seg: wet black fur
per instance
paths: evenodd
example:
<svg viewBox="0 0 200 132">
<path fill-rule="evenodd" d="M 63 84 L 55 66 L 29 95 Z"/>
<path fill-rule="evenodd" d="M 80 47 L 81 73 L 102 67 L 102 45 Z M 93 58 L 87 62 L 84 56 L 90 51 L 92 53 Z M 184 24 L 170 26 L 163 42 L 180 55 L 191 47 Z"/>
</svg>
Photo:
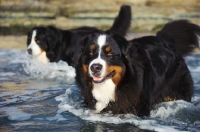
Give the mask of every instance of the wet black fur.
<svg viewBox="0 0 200 132">
<path fill-rule="evenodd" d="M 30 41 L 33 30 L 37 29 L 37 34 L 36 38 L 40 40 L 39 46 L 44 50 L 45 50 L 47 54 L 47 58 L 52 62 L 57 62 L 61 60 L 66 61 L 69 65 L 73 66 L 75 65 L 77 61 L 77 57 L 80 46 L 80 42 L 83 38 L 85 36 L 92 33 L 100 31 L 100 30 L 94 27 L 82 27 L 74 29 L 68 30 L 63 30 L 50 26 L 46 27 L 34 27 L 28 34 L 27 46 L 29 43 L 30 45 Z M 116 17 L 114 22 L 112 26 L 108 31 L 108 32 L 115 33 L 120 35 L 125 36 L 126 33 L 131 23 L 131 10 L 130 6 L 121 6 L 121 8 L 117 17 Z"/>
<path fill-rule="evenodd" d="M 179 20 L 168 23 L 162 30 L 158 32 L 156 36 L 148 36 L 135 39 L 130 41 L 126 41 L 123 37 L 117 35 L 104 32 L 109 38 L 115 41 L 108 41 L 113 44 L 109 45 L 117 45 L 120 50 L 118 54 L 118 58 L 111 62 L 107 62 L 111 65 L 116 65 L 123 66 L 124 72 L 122 75 L 122 79 L 116 87 L 116 102 L 110 102 L 106 108 L 101 111 L 104 112 L 111 111 L 115 114 L 124 113 L 132 113 L 139 116 L 149 116 L 152 108 L 158 103 L 163 102 L 165 97 L 168 97 L 175 100 L 184 100 L 190 102 L 193 94 L 193 81 L 189 71 L 185 62 L 182 56 L 187 54 L 193 50 L 193 48 L 188 48 L 188 50 L 182 52 L 181 48 L 179 49 L 180 44 L 186 47 L 192 47 L 192 45 L 199 47 L 198 37 L 195 35 L 200 35 L 200 27 L 185 20 Z M 90 45 L 93 39 L 95 40 L 95 35 L 103 33 L 96 33 L 88 36 L 82 42 L 83 45 L 80 57 L 79 58 L 79 62 L 76 68 L 76 80 L 79 87 L 84 98 L 84 103 L 87 107 L 94 108 L 96 102 L 92 95 L 92 79 L 87 75 L 83 74 L 82 64 L 89 64 L 93 59 L 88 58 L 86 50 L 88 45 Z M 117 48 L 111 48 L 115 50 Z"/>
</svg>

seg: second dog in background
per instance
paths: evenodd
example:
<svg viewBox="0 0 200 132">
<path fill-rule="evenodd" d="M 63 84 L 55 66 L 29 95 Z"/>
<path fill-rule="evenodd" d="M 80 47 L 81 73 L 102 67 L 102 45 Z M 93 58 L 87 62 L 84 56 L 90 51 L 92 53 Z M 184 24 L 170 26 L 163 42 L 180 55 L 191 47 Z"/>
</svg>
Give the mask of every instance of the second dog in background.
<svg viewBox="0 0 200 132">
<path fill-rule="evenodd" d="M 32 55 L 34 59 L 44 63 L 53 62 L 57 62 L 61 60 L 67 62 L 70 66 L 74 66 L 76 64 L 79 48 L 81 47 L 79 43 L 83 38 L 85 36 L 95 32 L 102 31 L 94 27 L 82 27 L 74 29 L 68 30 L 63 30 L 50 26 L 46 26 L 48 27 L 35 27 L 28 33 L 27 46 L 28 46 L 27 50 L 28 54 Z M 112 32 L 118 34 L 122 36 L 125 36 L 127 31 L 129 28 L 131 24 L 131 7 L 129 6 L 121 6 L 119 13 L 110 29 L 107 31 Z"/>
</svg>

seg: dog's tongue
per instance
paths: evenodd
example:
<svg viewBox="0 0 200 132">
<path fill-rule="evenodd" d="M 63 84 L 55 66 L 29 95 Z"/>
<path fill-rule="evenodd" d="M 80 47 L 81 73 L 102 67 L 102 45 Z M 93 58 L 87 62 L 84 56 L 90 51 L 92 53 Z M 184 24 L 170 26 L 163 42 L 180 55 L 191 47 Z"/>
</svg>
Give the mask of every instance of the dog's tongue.
<svg viewBox="0 0 200 132">
<path fill-rule="evenodd" d="M 102 77 L 97 77 L 93 76 L 93 80 L 96 81 L 101 81 L 102 79 Z"/>
</svg>

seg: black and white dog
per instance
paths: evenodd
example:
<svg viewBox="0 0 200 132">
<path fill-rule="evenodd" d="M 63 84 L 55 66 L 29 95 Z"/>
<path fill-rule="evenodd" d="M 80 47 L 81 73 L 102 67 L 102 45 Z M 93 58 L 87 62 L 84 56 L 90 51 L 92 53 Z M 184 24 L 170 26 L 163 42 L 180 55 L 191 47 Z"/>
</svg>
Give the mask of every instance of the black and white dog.
<svg viewBox="0 0 200 132">
<path fill-rule="evenodd" d="M 105 32 L 97 32 L 89 35 L 82 40 L 82 47 L 76 68 L 76 80 L 79 86 L 84 99 L 84 104 L 88 107 L 93 109 L 97 113 L 110 111 L 114 114 L 125 113 L 125 114 L 130 113 L 140 116 L 149 116 L 151 110 L 157 103 L 166 101 L 181 100 L 190 101 L 193 94 L 193 81 L 186 64 L 177 46 L 183 45 L 189 48 L 188 50 L 183 52 L 185 54 L 189 53 L 192 49 L 193 44 L 200 48 L 199 40 L 197 35 L 200 35 L 200 27 L 185 20 L 178 20 L 166 24 L 162 30 L 158 32 L 156 36 L 148 36 L 135 39 L 128 41 L 124 38 L 116 34 L 112 34 Z"/>
<path fill-rule="evenodd" d="M 100 31 L 100 30 L 94 27 L 82 27 L 74 29 L 68 30 L 63 30 L 50 26 L 46 27 L 36 27 L 31 30 L 28 34 L 27 45 L 28 46 L 27 51 L 29 54 L 33 56 L 33 58 L 44 63 L 53 62 L 57 62 L 60 60 L 66 61 L 69 65 L 74 66 L 77 60 L 77 57 L 80 45 L 80 42 L 84 36 L 95 32 Z M 112 26 L 109 30 L 111 32 L 116 33 L 124 37 L 131 23 L 131 10 L 130 6 L 121 6 L 121 8 L 117 17 L 116 17 L 114 22 Z"/>
</svg>

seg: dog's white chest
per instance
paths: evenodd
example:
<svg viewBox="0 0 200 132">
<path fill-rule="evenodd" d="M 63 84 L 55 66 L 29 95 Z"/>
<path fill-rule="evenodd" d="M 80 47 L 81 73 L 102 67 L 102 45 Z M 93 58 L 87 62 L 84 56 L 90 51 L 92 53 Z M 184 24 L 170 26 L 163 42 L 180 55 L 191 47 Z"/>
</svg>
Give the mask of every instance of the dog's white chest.
<svg viewBox="0 0 200 132">
<path fill-rule="evenodd" d="M 46 64 L 47 62 L 48 64 L 49 60 L 46 55 L 46 52 L 43 52 L 40 54 L 32 57 L 35 59 Z"/>
<path fill-rule="evenodd" d="M 115 87 L 116 87 L 112 80 L 113 79 L 108 79 L 101 83 L 94 83 L 93 86 L 92 94 L 93 96 L 97 101 L 96 106 L 95 104 L 96 112 L 97 113 L 98 113 L 106 107 L 110 101 L 115 101 Z"/>
</svg>

